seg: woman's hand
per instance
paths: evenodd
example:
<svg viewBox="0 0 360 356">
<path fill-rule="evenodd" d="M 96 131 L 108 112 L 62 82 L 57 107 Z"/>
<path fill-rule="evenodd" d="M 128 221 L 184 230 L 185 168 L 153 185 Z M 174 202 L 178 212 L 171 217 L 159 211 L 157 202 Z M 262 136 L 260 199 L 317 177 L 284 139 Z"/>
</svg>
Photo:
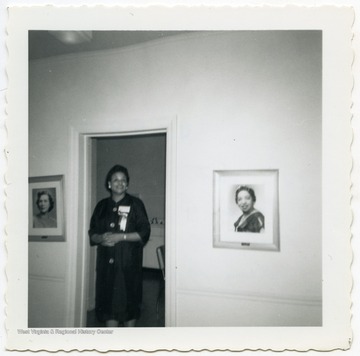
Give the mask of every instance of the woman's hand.
<svg viewBox="0 0 360 356">
<path fill-rule="evenodd" d="M 141 237 L 140 236 L 137 232 L 133 233 L 115 233 L 107 232 L 102 235 L 102 240 L 101 245 L 104 246 L 109 247 L 113 247 L 115 244 L 126 241 L 132 242 L 136 242 L 141 241 Z"/>
<path fill-rule="evenodd" d="M 112 247 L 114 246 L 116 242 L 114 238 L 114 236 L 111 232 L 107 232 L 102 235 L 102 240 L 101 245 L 107 247 Z"/>
</svg>

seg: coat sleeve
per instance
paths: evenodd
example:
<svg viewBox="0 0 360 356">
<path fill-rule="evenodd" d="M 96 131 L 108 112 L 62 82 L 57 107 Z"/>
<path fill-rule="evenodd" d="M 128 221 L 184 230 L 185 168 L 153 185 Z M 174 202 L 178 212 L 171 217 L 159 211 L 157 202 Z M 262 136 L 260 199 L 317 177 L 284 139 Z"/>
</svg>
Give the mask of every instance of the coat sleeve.
<svg viewBox="0 0 360 356">
<path fill-rule="evenodd" d="M 92 215 L 90 222 L 90 227 L 88 231 L 88 234 L 91 247 L 92 246 L 98 245 L 98 244 L 92 241 L 91 236 L 95 234 L 101 234 L 105 231 L 101 231 L 100 217 L 101 213 L 104 208 L 104 204 L 100 201 L 96 206 Z"/>
<path fill-rule="evenodd" d="M 145 245 L 149 239 L 151 230 L 149 221 L 147 213 L 145 207 L 143 203 L 140 199 L 137 199 L 135 204 L 136 208 L 135 213 L 136 211 L 136 232 L 140 235 L 143 245 Z"/>
</svg>

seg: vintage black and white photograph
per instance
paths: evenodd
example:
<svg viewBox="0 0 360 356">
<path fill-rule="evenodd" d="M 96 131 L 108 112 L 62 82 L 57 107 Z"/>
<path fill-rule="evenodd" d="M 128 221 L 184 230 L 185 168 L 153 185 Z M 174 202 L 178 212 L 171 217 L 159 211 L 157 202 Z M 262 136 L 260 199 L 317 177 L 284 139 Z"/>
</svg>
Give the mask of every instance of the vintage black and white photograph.
<svg viewBox="0 0 360 356">
<path fill-rule="evenodd" d="M 29 239 L 31 241 L 61 241 L 65 239 L 64 219 L 63 188 L 63 176 L 45 176 L 43 177 L 29 177 L 29 184 Z"/>
<path fill-rule="evenodd" d="M 55 9 L 51 7 L 31 9 L 11 9 L 9 52 L 12 60 L 8 75 L 25 77 L 11 82 L 9 98 L 14 119 L 9 121 L 9 132 L 19 143 L 11 158 L 18 163 L 9 191 L 30 197 L 22 213 L 9 204 L 9 218 L 27 224 L 9 224 L 9 253 L 25 258 L 26 264 L 12 268 L 13 279 L 9 280 L 8 296 L 25 295 L 21 303 L 10 302 L 7 323 L 10 347 L 37 350 L 156 350 L 249 349 L 297 350 L 346 348 L 349 342 L 350 302 L 349 257 L 341 244 L 347 241 L 350 223 L 348 174 L 351 163 L 346 158 L 351 137 L 344 113 L 348 108 L 348 100 L 339 98 L 351 91 L 351 76 L 344 75 L 351 66 L 348 44 L 351 33 L 351 11 L 320 10 L 311 16 L 306 9 L 222 9 L 152 8 L 112 9 L 104 7 Z M 54 331 L 54 335 L 46 339 L 30 330 Z M 25 130 L 17 130 L 25 119 Z"/>
<path fill-rule="evenodd" d="M 66 201 L 71 202 L 66 219 L 73 231 L 67 231 L 69 245 L 76 239 L 76 257 L 85 262 L 77 265 L 80 278 L 75 288 L 83 290 L 68 303 L 54 304 L 47 296 L 44 304 L 57 310 L 58 314 L 37 314 L 40 298 L 39 285 L 48 283 L 33 277 L 31 271 L 36 270 L 37 258 L 30 258 L 28 327 L 41 327 L 45 325 L 80 325 L 84 327 L 250 326 L 322 326 L 321 195 L 313 193 L 321 190 L 321 110 L 322 34 L 320 30 L 293 31 L 64 31 L 30 30 L 29 35 L 29 122 L 30 172 L 61 169 L 48 161 L 61 162 L 68 181 Z M 284 263 L 298 275 L 307 274 L 308 288 L 304 290 L 280 266 Z M 73 258 L 49 247 L 42 262 L 59 257 L 63 261 Z M 209 313 L 215 301 L 212 292 L 227 300 L 226 307 Z M 156 249 L 163 246 L 166 280 L 165 284 Z M 261 257 L 250 254 L 248 250 L 281 251 Z M 176 199 L 174 187 L 165 184 L 176 179 L 182 193 Z M 248 267 L 258 263 L 263 267 L 248 278 Z M 171 145 L 177 145 L 181 166 L 174 166 L 176 159 Z M 271 302 L 279 298 L 292 307 L 285 312 L 279 303 Z M 268 312 L 269 304 L 281 316 L 273 318 Z M 218 267 L 218 278 L 207 267 L 215 263 Z M 178 106 L 178 115 L 167 117 L 174 105 Z M 38 254 L 37 247 L 30 242 L 30 255 Z M 249 306 L 246 295 L 260 296 L 261 304 L 254 296 Z M 237 250 L 238 255 L 222 253 L 222 249 Z M 277 278 L 267 285 L 269 270 Z M 68 154 L 78 147 L 83 148 L 73 157 Z M 215 144 L 221 131 L 221 149 Z M 282 180 L 281 193 L 277 190 L 279 176 Z M 174 211 L 182 213 L 174 223 Z M 69 320 L 65 311 L 76 313 Z M 51 102 L 52 115 L 49 120 L 48 109 Z M 237 160 L 243 169 L 233 166 Z M 306 248 L 299 254 L 298 245 Z M 213 243 L 213 249 L 203 249 Z M 212 180 L 213 186 L 203 184 Z M 228 274 L 230 267 L 236 275 Z"/>
<path fill-rule="evenodd" d="M 256 170 L 252 171 L 242 170 L 230 170 L 228 171 L 214 171 L 214 247 L 241 248 L 250 249 L 279 250 L 280 233 L 279 228 L 278 170 Z"/>
</svg>

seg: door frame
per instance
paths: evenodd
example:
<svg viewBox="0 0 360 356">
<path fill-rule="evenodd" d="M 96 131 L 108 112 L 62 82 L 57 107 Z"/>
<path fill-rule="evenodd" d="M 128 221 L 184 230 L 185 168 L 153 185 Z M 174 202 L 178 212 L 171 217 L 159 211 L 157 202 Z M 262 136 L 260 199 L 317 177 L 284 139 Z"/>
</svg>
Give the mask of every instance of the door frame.
<svg viewBox="0 0 360 356">
<path fill-rule="evenodd" d="M 74 327 L 86 327 L 88 289 L 89 277 L 88 279 L 90 249 L 88 237 L 88 230 L 91 213 L 91 182 L 92 138 L 115 137 L 166 133 L 166 172 L 165 205 L 166 270 L 165 297 L 165 326 L 176 326 L 176 264 L 175 260 L 176 230 L 176 189 L 177 155 L 177 117 L 172 117 L 149 120 L 134 120 L 121 122 L 109 131 L 107 125 L 89 125 L 85 123 L 78 127 L 71 126 L 69 134 L 70 141 L 69 166 L 69 178 L 66 183 L 66 201 L 69 202 L 67 212 L 67 231 L 69 238 L 69 253 L 70 257 L 67 274 L 68 285 L 67 300 L 67 325 Z"/>
</svg>

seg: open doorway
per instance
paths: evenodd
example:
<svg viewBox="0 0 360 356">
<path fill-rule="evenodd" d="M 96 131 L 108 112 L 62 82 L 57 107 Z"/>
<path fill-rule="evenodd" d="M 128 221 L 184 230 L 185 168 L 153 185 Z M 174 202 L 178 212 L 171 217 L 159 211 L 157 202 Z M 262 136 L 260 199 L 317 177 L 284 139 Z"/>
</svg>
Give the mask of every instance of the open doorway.
<svg viewBox="0 0 360 356">
<path fill-rule="evenodd" d="M 91 212 L 99 200 L 109 196 L 104 184 L 105 177 L 110 168 L 116 164 L 120 164 L 128 168 L 130 179 L 128 193 L 139 198 L 144 202 L 151 225 L 151 232 L 150 239 L 144 248 L 143 265 L 143 294 L 141 316 L 137 322 L 136 327 L 160 327 L 165 326 L 165 281 L 158 261 L 157 248 L 165 245 L 165 223 L 166 159 L 166 133 L 154 133 L 138 135 L 94 137 L 90 139 L 92 157 L 91 158 L 91 200 Z M 87 313 L 86 326 L 91 327 L 100 327 L 105 326 L 96 319 L 95 310 L 96 246 L 90 249 L 89 259 Z"/>
</svg>

